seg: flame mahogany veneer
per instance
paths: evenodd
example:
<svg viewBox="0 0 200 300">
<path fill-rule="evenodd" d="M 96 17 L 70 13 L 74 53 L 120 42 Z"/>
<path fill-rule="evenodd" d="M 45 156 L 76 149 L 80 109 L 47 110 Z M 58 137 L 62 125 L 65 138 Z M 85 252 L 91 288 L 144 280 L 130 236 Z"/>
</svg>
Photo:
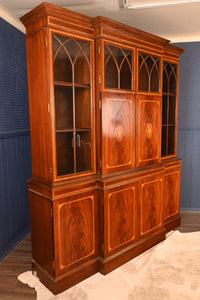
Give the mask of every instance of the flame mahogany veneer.
<svg viewBox="0 0 200 300">
<path fill-rule="evenodd" d="M 184 50 L 171 45 L 168 40 L 153 35 L 102 17 L 91 18 L 47 3 L 43 3 L 21 18 L 26 28 L 30 114 L 33 177 L 29 181 L 32 251 L 32 261 L 33 271 L 55 295 L 97 272 L 106 274 L 164 239 L 166 232 L 180 225 L 179 209 L 181 160 L 176 157 L 177 140 L 178 80 L 179 56 Z M 66 62 L 61 61 L 66 55 Z"/>
</svg>

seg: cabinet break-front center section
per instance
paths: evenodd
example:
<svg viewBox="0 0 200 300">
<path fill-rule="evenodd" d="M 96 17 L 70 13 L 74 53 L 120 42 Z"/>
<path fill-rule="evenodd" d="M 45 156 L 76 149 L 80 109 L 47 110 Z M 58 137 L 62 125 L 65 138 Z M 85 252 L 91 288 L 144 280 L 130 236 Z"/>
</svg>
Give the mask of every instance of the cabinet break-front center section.
<svg viewBox="0 0 200 300">
<path fill-rule="evenodd" d="M 167 40 L 103 17 L 91 18 L 47 3 L 43 3 L 21 18 L 26 28 L 31 137 L 32 157 L 32 177 L 29 181 L 29 188 L 32 244 L 32 268 L 43 283 L 55 294 L 66 289 L 97 272 L 108 273 L 165 238 L 166 232 L 180 225 L 179 205 L 180 197 L 180 180 L 181 160 L 177 158 L 178 85 L 179 75 L 179 56 L 184 50 L 169 44 Z"/>
</svg>

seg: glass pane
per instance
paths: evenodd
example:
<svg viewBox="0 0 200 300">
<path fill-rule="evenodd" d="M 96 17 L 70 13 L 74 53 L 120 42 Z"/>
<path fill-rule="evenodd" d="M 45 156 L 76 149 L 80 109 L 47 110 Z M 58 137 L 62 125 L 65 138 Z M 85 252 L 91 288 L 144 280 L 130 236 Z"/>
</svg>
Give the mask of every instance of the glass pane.
<svg viewBox="0 0 200 300">
<path fill-rule="evenodd" d="M 175 126 L 175 121 L 176 105 L 176 97 L 174 96 L 170 96 L 169 99 L 169 116 L 168 123 L 170 124 L 174 124 Z"/>
<path fill-rule="evenodd" d="M 140 53 L 139 56 L 139 90 L 142 91 L 155 92 L 159 92 L 160 90 L 160 58 L 152 56 L 142 53 Z"/>
<path fill-rule="evenodd" d="M 76 129 L 90 129 L 91 127 L 91 108 L 90 89 L 88 88 L 75 88 L 75 125 Z"/>
<path fill-rule="evenodd" d="M 116 48 L 114 52 L 113 50 L 113 55 L 115 56 L 117 63 L 118 67 L 120 67 L 122 62 L 124 58 L 124 54 L 120 48 Z"/>
<path fill-rule="evenodd" d="M 139 90 L 142 91 L 148 91 L 149 89 L 149 75 L 147 71 L 146 66 L 147 65 L 143 64 L 140 70 L 139 75 Z"/>
<path fill-rule="evenodd" d="M 126 89 L 131 90 L 132 88 L 132 73 L 130 69 L 130 67 L 126 58 L 123 62 L 121 69 L 120 76 L 120 88 L 122 89 Z"/>
<path fill-rule="evenodd" d="M 113 57 L 111 55 L 108 61 L 105 66 L 105 87 L 108 88 L 118 88 L 118 70 L 115 62 Z"/>
<path fill-rule="evenodd" d="M 159 92 L 160 88 L 160 80 L 159 71 L 159 67 L 156 63 L 156 66 L 155 64 L 152 70 L 151 77 L 150 81 L 151 79 L 150 90 L 152 92 Z"/>
<path fill-rule="evenodd" d="M 168 103 L 168 96 L 163 96 L 162 99 L 162 124 L 166 124 L 165 125 L 167 124 L 167 119 Z"/>
<path fill-rule="evenodd" d="M 82 51 L 81 52 L 77 59 L 75 63 L 74 69 L 75 83 L 80 84 L 86 85 L 90 85 L 90 67 L 86 58 Z"/>
<path fill-rule="evenodd" d="M 116 46 L 106 44 L 105 47 L 105 63 L 104 61 L 105 67 L 105 87 L 108 88 L 123 89 L 127 89 L 131 90 L 132 88 L 132 55 L 133 51 L 128 49 L 121 48 L 115 47 Z"/>
<path fill-rule="evenodd" d="M 165 69 L 163 71 L 163 91 L 164 93 L 168 93 L 168 79 Z"/>
<path fill-rule="evenodd" d="M 56 125 L 56 129 L 69 129 L 73 128 L 73 96 L 72 87 L 56 86 L 55 87 L 55 113 Z"/>
<path fill-rule="evenodd" d="M 77 41 L 73 39 L 70 39 L 66 46 L 68 52 L 71 59 L 72 59 L 73 62 L 73 64 L 76 57 L 80 51 L 80 47 Z"/>
<path fill-rule="evenodd" d="M 143 54 L 143 56 L 145 59 L 146 63 L 148 67 L 148 70 L 151 71 L 152 67 L 153 69 L 154 63 L 154 57 L 146 55 Z"/>
<path fill-rule="evenodd" d="M 57 133 L 56 136 L 56 140 L 57 160 L 57 174 L 58 176 L 74 173 L 74 149 L 73 138 L 73 134 L 72 132 L 68 133 L 70 132 L 66 133 Z"/>
<path fill-rule="evenodd" d="M 88 171 L 89 171 L 92 169 L 91 162 L 91 133 L 90 131 L 88 132 L 77 132 L 76 135 L 76 166 L 77 172 Z"/>
<path fill-rule="evenodd" d="M 87 58 L 90 63 L 90 43 L 85 41 L 78 40 L 79 46 L 80 44 L 80 50 L 81 48 L 84 54 L 86 58 L 87 56 Z"/>
<path fill-rule="evenodd" d="M 162 139 L 161 154 L 162 156 L 166 156 L 167 152 L 166 154 L 166 148 L 167 134 L 167 128 L 168 127 L 164 126 L 162 128 Z"/>
<path fill-rule="evenodd" d="M 72 82 L 72 65 L 70 60 L 65 50 L 65 47 L 61 47 L 55 58 L 54 65 L 54 81 Z"/>
<path fill-rule="evenodd" d="M 176 77 L 174 73 L 175 72 L 172 72 L 170 77 L 169 84 L 169 92 L 175 95 L 176 95 L 176 85 L 177 87 Z"/>
<path fill-rule="evenodd" d="M 175 126 L 169 126 L 168 129 L 168 155 L 174 154 L 175 152 Z"/>
</svg>

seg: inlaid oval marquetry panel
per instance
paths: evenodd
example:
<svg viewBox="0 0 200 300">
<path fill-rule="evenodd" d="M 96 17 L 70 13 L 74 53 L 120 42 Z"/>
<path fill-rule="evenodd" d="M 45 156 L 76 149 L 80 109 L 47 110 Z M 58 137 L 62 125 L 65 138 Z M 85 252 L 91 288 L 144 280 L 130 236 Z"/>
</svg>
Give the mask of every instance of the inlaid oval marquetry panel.
<svg viewBox="0 0 200 300">
<path fill-rule="evenodd" d="M 163 177 L 152 180 L 148 180 L 141 184 L 141 235 L 145 235 L 162 226 L 162 178 Z"/>
<path fill-rule="evenodd" d="M 164 204 L 164 221 L 165 221 L 171 217 L 172 217 L 179 213 L 180 192 L 180 170 L 178 169 L 179 170 L 175 171 L 169 173 L 165 175 L 165 185 Z"/>
<path fill-rule="evenodd" d="M 115 95 L 106 93 L 106 95 L 103 99 L 102 115 L 103 141 L 103 148 L 104 150 L 102 154 L 103 164 L 103 173 L 106 173 L 126 169 L 135 167 L 134 148 L 135 142 L 135 134 L 134 130 L 135 126 L 135 121 L 133 117 L 133 113 L 135 105 L 134 101 L 132 96 L 124 94 L 122 98 L 121 95 Z"/>
<path fill-rule="evenodd" d="M 59 234 L 58 238 L 59 246 L 59 269 L 61 270 L 90 256 L 95 252 L 95 232 L 94 209 L 94 199 L 93 195 L 88 197 L 63 203 L 58 206 L 58 228 Z"/>
<path fill-rule="evenodd" d="M 152 98 L 153 99 L 137 98 L 137 128 L 136 147 L 137 145 L 136 166 L 140 166 L 152 163 L 160 160 L 161 152 L 160 146 L 161 142 L 161 125 L 160 121 L 161 111 L 161 98 L 156 96 L 156 99 Z"/>
<path fill-rule="evenodd" d="M 121 248 L 131 242 L 135 240 L 135 226 L 136 218 L 135 213 L 136 189 L 134 185 L 130 187 L 117 188 L 117 190 L 112 189 L 112 191 L 108 191 L 107 194 L 104 205 L 107 215 L 105 222 L 105 228 L 107 235 L 107 243 L 105 243 L 108 247 L 107 251 L 110 252 L 116 249 Z"/>
</svg>

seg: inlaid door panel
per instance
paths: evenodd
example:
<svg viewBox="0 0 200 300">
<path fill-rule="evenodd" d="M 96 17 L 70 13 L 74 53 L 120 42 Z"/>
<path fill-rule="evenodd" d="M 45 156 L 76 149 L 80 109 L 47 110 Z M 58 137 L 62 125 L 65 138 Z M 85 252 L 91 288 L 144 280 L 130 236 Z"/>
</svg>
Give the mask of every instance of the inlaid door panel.
<svg viewBox="0 0 200 300">
<path fill-rule="evenodd" d="M 147 235 L 163 227 L 162 212 L 162 201 L 163 181 L 163 177 L 162 175 L 160 176 L 152 177 L 142 181 L 139 183 L 140 189 L 140 218 L 141 224 L 140 228 L 141 232 L 141 236 Z"/>
<path fill-rule="evenodd" d="M 117 171 L 129 169 L 135 167 L 135 120 L 134 116 L 135 110 L 135 99 L 133 95 L 108 93 L 102 93 L 102 173 L 104 174 Z"/>
<path fill-rule="evenodd" d="M 136 108 L 136 165 L 137 167 L 141 166 L 160 161 L 161 153 L 160 144 L 161 146 L 161 97 L 157 96 L 147 96 L 143 95 L 137 97 Z"/>
<path fill-rule="evenodd" d="M 56 270 L 57 274 L 60 274 L 71 268 L 76 266 L 90 259 L 96 255 L 97 251 L 97 225 L 98 221 L 97 214 L 97 204 L 96 193 L 91 194 L 87 193 L 81 195 L 70 197 L 60 201 L 54 205 L 54 219 L 56 220 L 54 225 L 55 239 L 55 252 L 56 264 L 57 268 Z"/>
<path fill-rule="evenodd" d="M 133 184 L 125 185 L 122 187 L 113 188 L 108 190 L 104 192 L 104 257 L 108 256 L 124 248 L 135 241 L 136 237 L 136 222 L 137 217 L 136 210 L 137 184 L 135 183 Z"/>
<path fill-rule="evenodd" d="M 178 166 L 178 168 L 171 170 L 167 171 L 166 175 L 165 176 L 165 180 L 164 199 L 164 207 L 163 209 L 164 221 L 166 221 L 171 218 L 179 214 L 180 196 L 180 169 Z"/>
</svg>

